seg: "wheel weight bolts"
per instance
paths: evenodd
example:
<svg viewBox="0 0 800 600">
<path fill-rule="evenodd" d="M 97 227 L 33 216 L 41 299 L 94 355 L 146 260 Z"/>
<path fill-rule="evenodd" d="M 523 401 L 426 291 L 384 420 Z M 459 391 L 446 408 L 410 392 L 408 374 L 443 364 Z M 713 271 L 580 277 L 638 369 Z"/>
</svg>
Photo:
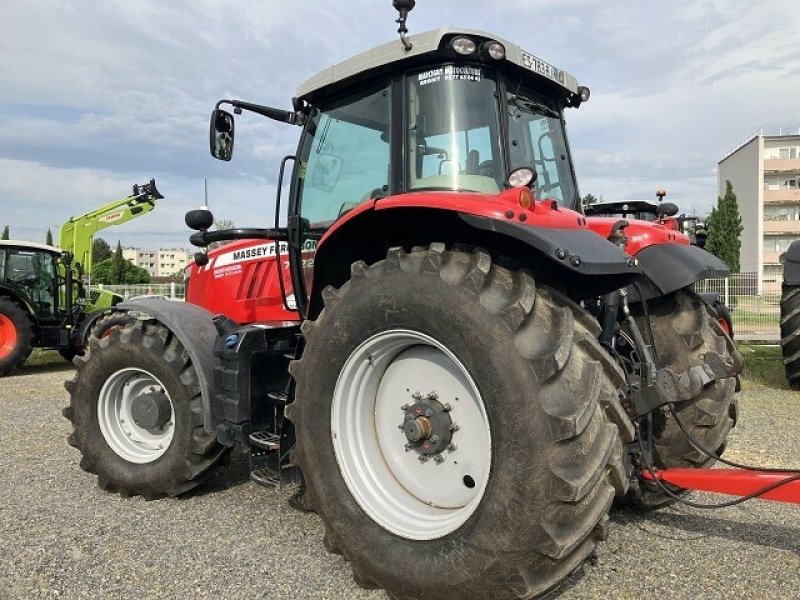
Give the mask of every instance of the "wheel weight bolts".
<svg viewBox="0 0 800 600">
<path fill-rule="evenodd" d="M 458 424 L 452 422 L 450 414 L 453 406 L 448 403 L 442 403 L 438 401 L 438 393 L 434 391 L 424 395 L 420 392 L 413 392 L 412 397 L 416 402 L 412 404 L 406 403 L 401 407 L 404 413 L 403 422 L 397 426 L 406 437 L 405 452 L 413 450 L 417 452 L 420 463 L 424 463 L 433 457 L 436 464 L 442 464 L 445 460 L 444 451 L 452 452 L 455 448 L 452 439 L 453 433 L 459 430 Z"/>
</svg>

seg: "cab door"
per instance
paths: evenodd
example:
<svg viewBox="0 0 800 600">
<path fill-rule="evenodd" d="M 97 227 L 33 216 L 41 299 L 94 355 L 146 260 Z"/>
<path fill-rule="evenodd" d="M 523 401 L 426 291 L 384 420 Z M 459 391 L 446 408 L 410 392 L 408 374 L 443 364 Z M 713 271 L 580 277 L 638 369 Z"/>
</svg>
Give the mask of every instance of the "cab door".
<svg viewBox="0 0 800 600">
<path fill-rule="evenodd" d="M 390 194 L 391 160 L 390 130 L 391 114 L 391 83 L 387 80 L 331 103 L 314 108 L 309 116 L 299 146 L 291 188 L 288 225 L 289 231 L 290 266 L 297 305 L 304 317 L 306 313 L 313 278 L 314 258 L 318 242 L 335 222 L 359 205 Z"/>
</svg>

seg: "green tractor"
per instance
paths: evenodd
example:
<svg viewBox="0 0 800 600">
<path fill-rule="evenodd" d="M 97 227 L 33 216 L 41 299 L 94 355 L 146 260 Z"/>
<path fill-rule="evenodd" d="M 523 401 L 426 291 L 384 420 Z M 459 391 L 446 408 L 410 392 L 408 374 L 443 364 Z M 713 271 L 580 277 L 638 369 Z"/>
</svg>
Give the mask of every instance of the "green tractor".
<svg viewBox="0 0 800 600">
<path fill-rule="evenodd" d="M 156 200 L 163 198 L 152 181 L 143 185 L 134 185 L 132 194 L 78 217 L 71 218 L 61 226 L 59 247 L 24 241 L 0 240 L 0 377 L 5 375 L 23 363 L 34 348 L 55 349 L 69 361 L 77 354 L 82 354 L 88 336 L 102 333 L 103 317 L 110 308 L 123 300 L 121 296 L 108 291 L 84 286 L 84 277 L 92 270 L 92 247 L 95 233 L 108 227 L 124 223 L 154 210 Z"/>
</svg>

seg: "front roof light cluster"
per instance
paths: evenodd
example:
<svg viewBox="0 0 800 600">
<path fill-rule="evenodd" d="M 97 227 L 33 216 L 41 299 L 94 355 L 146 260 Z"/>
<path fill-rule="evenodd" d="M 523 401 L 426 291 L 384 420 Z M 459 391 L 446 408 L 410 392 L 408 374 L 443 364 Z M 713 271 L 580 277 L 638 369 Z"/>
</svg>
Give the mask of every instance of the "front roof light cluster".
<svg viewBox="0 0 800 600">
<path fill-rule="evenodd" d="M 500 60 L 505 58 L 506 52 L 505 47 L 501 43 L 494 41 L 487 41 L 483 46 L 484 51 L 494 60 Z"/>
<path fill-rule="evenodd" d="M 451 42 L 451 47 L 458 53 L 464 55 L 470 55 L 475 53 L 477 49 L 475 42 L 471 39 L 466 37 L 461 36 L 454 38 Z"/>
</svg>

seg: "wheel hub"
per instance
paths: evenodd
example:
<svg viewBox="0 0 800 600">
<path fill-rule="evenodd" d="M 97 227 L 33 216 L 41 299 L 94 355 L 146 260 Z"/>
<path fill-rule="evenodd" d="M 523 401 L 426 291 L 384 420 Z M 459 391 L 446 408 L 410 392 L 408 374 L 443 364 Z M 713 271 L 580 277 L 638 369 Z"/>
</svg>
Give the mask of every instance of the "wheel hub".
<svg viewBox="0 0 800 600">
<path fill-rule="evenodd" d="M 404 412 L 404 422 L 400 426 L 404 433 L 408 442 L 406 448 L 415 450 L 425 456 L 437 455 L 449 448 L 452 438 L 453 424 L 449 414 L 450 406 L 444 405 L 437 400 L 434 391 L 425 398 L 412 405 L 405 404 L 402 408 Z"/>
<path fill-rule="evenodd" d="M 132 400 L 130 412 L 133 420 L 136 425 L 147 430 L 152 430 L 157 428 L 161 428 L 168 423 L 172 415 L 171 404 L 164 392 L 153 389 L 136 397 Z"/>
</svg>

